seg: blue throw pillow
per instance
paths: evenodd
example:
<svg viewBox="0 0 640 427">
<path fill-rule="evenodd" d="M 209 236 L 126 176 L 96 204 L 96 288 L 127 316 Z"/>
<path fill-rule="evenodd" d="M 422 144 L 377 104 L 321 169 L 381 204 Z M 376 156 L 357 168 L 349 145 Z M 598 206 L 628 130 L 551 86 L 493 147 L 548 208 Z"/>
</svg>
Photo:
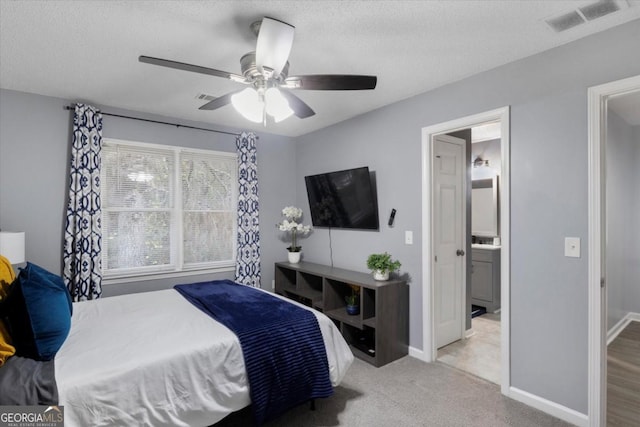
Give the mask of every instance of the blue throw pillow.
<svg viewBox="0 0 640 427">
<path fill-rule="evenodd" d="M 71 325 L 72 303 L 70 295 L 61 277 L 54 274 L 32 263 L 27 263 L 9 289 L 7 297 L 2 305 L 2 315 L 7 325 L 18 356 L 27 357 L 37 360 L 52 360 L 68 335 Z"/>
</svg>

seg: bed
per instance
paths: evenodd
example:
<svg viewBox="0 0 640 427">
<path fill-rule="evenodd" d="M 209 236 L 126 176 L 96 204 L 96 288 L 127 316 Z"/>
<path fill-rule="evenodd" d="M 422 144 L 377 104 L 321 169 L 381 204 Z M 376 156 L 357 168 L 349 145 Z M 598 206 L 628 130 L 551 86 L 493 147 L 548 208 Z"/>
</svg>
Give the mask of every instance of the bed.
<svg viewBox="0 0 640 427">
<path fill-rule="evenodd" d="M 32 263 L 27 263 L 16 279 L 8 263 L 9 278 L 0 280 L 0 405 L 64 405 L 66 426 L 148 425 L 153 426 L 209 426 L 250 404 L 256 426 L 277 417 L 292 407 L 317 398 L 330 396 L 353 361 L 353 355 L 333 322 L 321 313 L 265 291 L 237 284 L 228 280 L 178 285 L 173 289 L 114 297 L 73 304 L 61 278 Z"/>
<path fill-rule="evenodd" d="M 209 426 L 250 404 L 249 386 L 240 341 L 233 332 L 194 306 L 174 289 L 105 298 L 94 301 L 74 303 L 71 328 L 68 336 L 55 357 L 55 371 L 60 405 L 64 406 L 66 426 L 103 426 L 126 425 L 177 426 Z M 325 346 L 331 384 L 335 387 L 340 383 L 353 360 L 351 351 L 332 321 L 321 313 L 311 310 L 317 319 Z"/>
</svg>

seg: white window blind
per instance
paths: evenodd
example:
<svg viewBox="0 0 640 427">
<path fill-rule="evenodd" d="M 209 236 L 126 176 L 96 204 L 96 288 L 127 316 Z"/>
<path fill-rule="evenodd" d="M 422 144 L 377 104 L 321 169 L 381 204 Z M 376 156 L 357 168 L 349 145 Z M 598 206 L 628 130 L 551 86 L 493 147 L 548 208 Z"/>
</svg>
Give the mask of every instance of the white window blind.
<svg viewBox="0 0 640 427">
<path fill-rule="evenodd" d="M 192 265 L 233 259 L 235 253 L 234 249 L 236 222 L 235 190 L 236 186 L 236 161 L 210 154 L 183 152 L 180 155 L 182 193 L 184 260 L 185 265 Z"/>
<path fill-rule="evenodd" d="M 237 167 L 235 154 L 107 139 L 103 143 L 101 176 L 102 194 L 102 259 L 105 278 L 123 277 L 233 266 L 235 262 L 236 234 Z"/>
</svg>

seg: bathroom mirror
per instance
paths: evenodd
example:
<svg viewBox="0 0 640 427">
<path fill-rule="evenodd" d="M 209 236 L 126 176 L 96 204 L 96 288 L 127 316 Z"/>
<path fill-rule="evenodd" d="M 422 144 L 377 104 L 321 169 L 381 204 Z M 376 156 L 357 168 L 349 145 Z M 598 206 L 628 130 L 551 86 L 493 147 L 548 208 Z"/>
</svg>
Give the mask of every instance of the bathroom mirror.
<svg viewBox="0 0 640 427">
<path fill-rule="evenodd" d="M 498 176 L 492 178 L 475 180 L 472 181 L 472 235 L 486 237 L 495 237 L 499 236 L 498 225 Z"/>
</svg>

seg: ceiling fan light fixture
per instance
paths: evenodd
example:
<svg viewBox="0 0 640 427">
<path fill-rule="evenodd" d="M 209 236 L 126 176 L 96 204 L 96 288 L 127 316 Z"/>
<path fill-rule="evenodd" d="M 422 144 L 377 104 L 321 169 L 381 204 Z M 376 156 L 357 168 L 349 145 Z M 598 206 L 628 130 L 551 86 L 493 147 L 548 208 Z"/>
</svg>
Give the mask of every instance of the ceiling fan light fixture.
<svg viewBox="0 0 640 427">
<path fill-rule="evenodd" d="M 286 119 L 291 116 L 294 112 L 291 108 L 287 100 L 277 88 L 271 87 L 266 90 L 265 95 L 265 103 L 266 113 L 273 117 L 276 123 Z"/>
<path fill-rule="evenodd" d="M 369 75 L 331 74 L 316 74 L 289 76 L 289 64 L 288 60 L 294 37 L 295 27 L 285 22 L 272 18 L 266 17 L 251 24 L 251 29 L 257 37 L 256 49 L 243 55 L 240 59 L 241 75 L 202 66 L 142 55 L 138 57 L 139 62 L 227 79 L 233 82 L 249 85 L 247 89 L 240 91 L 233 91 L 211 99 L 199 97 L 209 102 L 200 106 L 199 110 L 212 111 L 231 104 L 246 119 L 266 126 L 269 115 L 276 122 L 282 121 L 293 115 L 301 119 L 309 118 L 315 115 L 315 111 L 289 89 L 321 91 L 360 90 L 368 90 L 375 89 L 378 77 Z"/>
<path fill-rule="evenodd" d="M 260 98 L 258 92 L 253 88 L 247 88 L 231 96 L 231 102 L 235 109 L 244 117 L 252 122 L 259 123 L 263 121 L 264 102 Z"/>
</svg>

